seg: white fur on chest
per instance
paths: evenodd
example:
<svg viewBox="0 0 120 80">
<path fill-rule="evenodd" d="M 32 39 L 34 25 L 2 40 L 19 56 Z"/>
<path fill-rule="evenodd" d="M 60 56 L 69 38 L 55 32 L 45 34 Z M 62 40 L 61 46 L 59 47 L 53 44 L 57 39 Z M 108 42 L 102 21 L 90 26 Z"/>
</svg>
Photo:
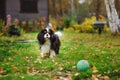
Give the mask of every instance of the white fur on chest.
<svg viewBox="0 0 120 80">
<path fill-rule="evenodd" d="M 50 40 L 46 40 L 46 42 L 42 45 L 41 46 L 41 51 L 43 54 L 48 53 L 50 53 L 50 47 L 51 45 Z"/>
<path fill-rule="evenodd" d="M 42 46 L 41 44 L 41 57 L 44 57 L 44 54 L 47 54 L 45 53 L 50 54 L 51 59 L 52 58 L 56 56 L 55 51 L 53 50 L 51 50 L 51 43 L 49 39 L 47 40 L 46 41 Z"/>
</svg>

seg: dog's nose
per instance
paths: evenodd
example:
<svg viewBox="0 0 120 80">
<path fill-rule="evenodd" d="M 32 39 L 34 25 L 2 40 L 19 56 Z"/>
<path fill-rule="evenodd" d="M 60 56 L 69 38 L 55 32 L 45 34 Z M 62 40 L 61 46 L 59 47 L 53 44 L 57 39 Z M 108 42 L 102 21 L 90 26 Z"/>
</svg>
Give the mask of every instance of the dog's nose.
<svg viewBox="0 0 120 80">
<path fill-rule="evenodd" d="M 46 34 L 46 38 L 50 38 L 50 35 L 48 34 Z"/>
<path fill-rule="evenodd" d="M 46 36 L 49 36 L 47 33 Z"/>
</svg>

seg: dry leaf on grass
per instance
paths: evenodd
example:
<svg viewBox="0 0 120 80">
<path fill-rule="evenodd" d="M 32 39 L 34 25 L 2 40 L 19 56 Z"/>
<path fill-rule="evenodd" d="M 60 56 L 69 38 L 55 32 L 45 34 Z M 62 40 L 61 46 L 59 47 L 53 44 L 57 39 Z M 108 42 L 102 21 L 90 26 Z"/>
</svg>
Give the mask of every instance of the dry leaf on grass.
<svg viewBox="0 0 120 80">
<path fill-rule="evenodd" d="M 107 76 L 104 76 L 104 80 L 109 80 L 111 79 Z"/>
<path fill-rule="evenodd" d="M 98 71 L 96 67 L 94 65 L 93 67 L 92 70 L 93 68 L 93 73 L 97 73 Z"/>
<path fill-rule="evenodd" d="M 70 74 L 65 74 L 65 76 L 56 76 L 52 77 L 52 80 L 72 80 L 72 75 Z"/>
<path fill-rule="evenodd" d="M 0 73 L 3 72 L 3 67 L 0 67 Z"/>
<path fill-rule="evenodd" d="M 98 78 L 94 75 L 93 74 L 91 79 L 94 80 L 98 80 Z"/>
<path fill-rule="evenodd" d="M 77 76 L 81 73 L 75 73 L 74 76 Z"/>
</svg>

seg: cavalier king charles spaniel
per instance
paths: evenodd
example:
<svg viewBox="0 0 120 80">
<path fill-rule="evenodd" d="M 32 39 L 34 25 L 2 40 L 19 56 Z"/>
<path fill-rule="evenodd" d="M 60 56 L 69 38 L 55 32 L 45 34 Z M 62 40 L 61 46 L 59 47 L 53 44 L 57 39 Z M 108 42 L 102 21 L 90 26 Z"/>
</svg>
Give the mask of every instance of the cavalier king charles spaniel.
<svg viewBox="0 0 120 80">
<path fill-rule="evenodd" d="M 60 44 L 59 36 L 54 33 L 52 29 L 46 28 L 44 29 L 42 29 L 39 33 L 37 37 L 40 47 L 41 51 L 41 57 L 48 57 L 52 58 L 56 56 L 56 54 L 60 53 L 59 52 Z"/>
</svg>

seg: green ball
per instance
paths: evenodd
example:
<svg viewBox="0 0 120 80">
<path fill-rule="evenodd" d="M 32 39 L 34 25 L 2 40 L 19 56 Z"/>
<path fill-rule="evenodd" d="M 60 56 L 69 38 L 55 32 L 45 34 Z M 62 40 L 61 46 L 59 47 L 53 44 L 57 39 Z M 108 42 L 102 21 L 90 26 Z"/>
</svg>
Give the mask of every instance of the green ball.
<svg viewBox="0 0 120 80">
<path fill-rule="evenodd" d="M 89 65 L 88 61 L 84 60 L 80 60 L 77 64 L 77 68 L 78 70 L 83 72 L 88 70 L 89 69 Z"/>
</svg>

